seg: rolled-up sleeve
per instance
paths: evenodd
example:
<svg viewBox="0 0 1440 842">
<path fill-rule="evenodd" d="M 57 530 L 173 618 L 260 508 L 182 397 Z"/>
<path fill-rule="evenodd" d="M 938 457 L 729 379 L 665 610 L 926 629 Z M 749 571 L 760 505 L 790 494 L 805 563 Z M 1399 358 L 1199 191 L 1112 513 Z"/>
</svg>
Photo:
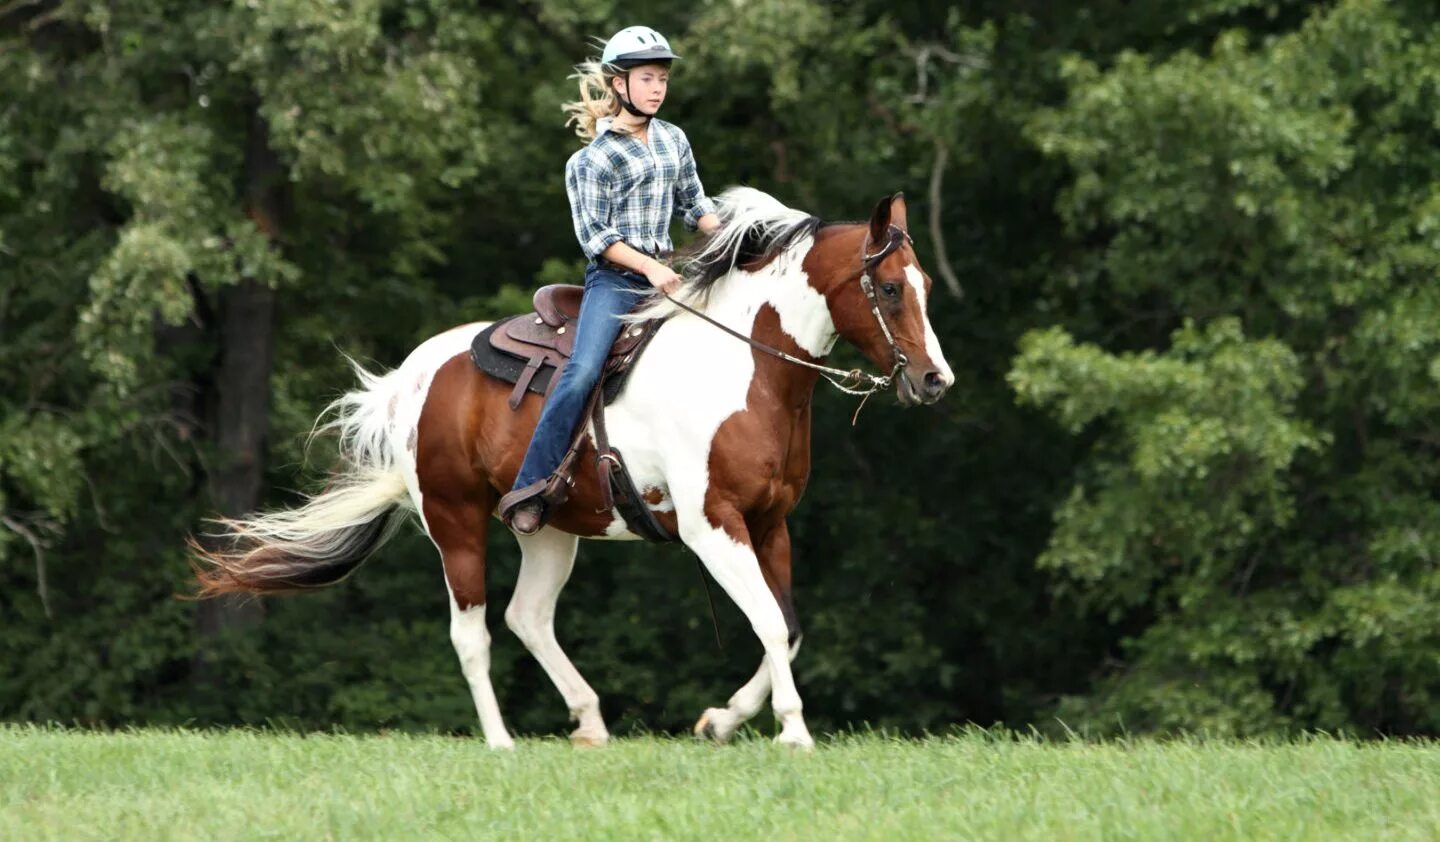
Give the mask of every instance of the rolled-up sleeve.
<svg viewBox="0 0 1440 842">
<path fill-rule="evenodd" d="M 674 215 L 682 218 L 688 230 L 696 230 L 701 217 L 708 213 L 714 213 L 716 209 L 713 201 L 706 196 L 700 180 L 691 147 L 686 136 L 681 132 L 678 139 L 680 167 L 674 190 Z"/>
<path fill-rule="evenodd" d="M 592 160 L 582 151 L 569 159 L 566 168 L 566 189 L 571 208 L 572 221 L 577 238 L 585 255 L 593 260 L 614 243 L 623 239 L 618 229 L 611 224 L 610 184 L 612 176 L 607 167 Z"/>
</svg>

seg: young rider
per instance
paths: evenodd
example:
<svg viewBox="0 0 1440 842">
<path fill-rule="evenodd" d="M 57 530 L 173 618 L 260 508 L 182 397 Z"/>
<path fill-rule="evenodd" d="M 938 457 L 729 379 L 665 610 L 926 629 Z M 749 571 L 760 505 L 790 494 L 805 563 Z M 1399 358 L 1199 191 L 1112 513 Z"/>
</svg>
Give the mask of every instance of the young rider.
<svg viewBox="0 0 1440 842">
<path fill-rule="evenodd" d="M 682 217 L 687 227 L 708 233 L 720 225 L 712 202 L 704 194 L 688 139 L 677 126 L 654 117 L 666 96 L 670 63 L 678 58 L 664 37 L 649 27 L 633 26 L 620 30 L 607 42 L 601 59 L 577 66 L 581 99 L 564 107 L 579 136 L 591 141 L 567 160 L 565 175 L 573 225 L 583 251 L 589 260 L 572 356 L 550 391 L 512 491 L 500 500 L 500 517 L 516 532 L 525 536 L 541 529 L 550 515 L 540 493 L 566 453 L 584 405 L 622 325 L 618 318 L 632 309 L 637 293 L 652 287 L 672 294 L 681 282 L 678 274 L 662 261 L 672 248 L 668 232 L 671 215 Z"/>
</svg>

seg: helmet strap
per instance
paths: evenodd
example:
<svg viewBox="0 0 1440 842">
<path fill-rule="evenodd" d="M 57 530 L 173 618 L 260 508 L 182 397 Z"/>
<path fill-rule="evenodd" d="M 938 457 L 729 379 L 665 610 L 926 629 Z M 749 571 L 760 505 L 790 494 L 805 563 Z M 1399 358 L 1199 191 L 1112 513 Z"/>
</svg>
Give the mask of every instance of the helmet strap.
<svg viewBox="0 0 1440 842">
<path fill-rule="evenodd" d="M 642 119 L 646 121 L 653 119 L 653 115 L 647 113 L 637 108 L 630 100 L 628 96 L 631 68 L 626 68 L 623 75 L 625 82 L 625 86 L 627 93 L 623 94 L 619 91 L 615 90 L 616 95 L 622 107 L 631 115 Z"/>
</svg>

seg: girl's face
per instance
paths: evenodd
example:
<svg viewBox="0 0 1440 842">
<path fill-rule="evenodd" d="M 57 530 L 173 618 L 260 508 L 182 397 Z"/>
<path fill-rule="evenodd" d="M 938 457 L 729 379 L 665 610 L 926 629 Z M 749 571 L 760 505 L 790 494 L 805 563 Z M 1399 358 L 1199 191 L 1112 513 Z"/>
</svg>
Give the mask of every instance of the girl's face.
<svg viewBox="0 0 1440 842">
<path fill-rule="evenodd" d="M 628 75 L 628 90 L 626 76 L 616 77 L 615 87 L 638 109 L 652 115 L 658 111 L 666 96 L 669 70 L 664 65 L 644 65 L 631 69 Z"/>
</svg>

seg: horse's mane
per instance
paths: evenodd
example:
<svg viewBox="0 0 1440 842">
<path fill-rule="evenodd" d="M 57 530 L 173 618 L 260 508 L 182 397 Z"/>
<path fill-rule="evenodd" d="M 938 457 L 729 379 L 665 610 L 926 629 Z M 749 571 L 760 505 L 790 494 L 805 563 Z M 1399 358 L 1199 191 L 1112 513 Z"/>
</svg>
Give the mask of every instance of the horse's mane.
<svg viewBox="0 0 1440 842">
<path fill-rule="evenodd" d="M 787 207 L 771 196 L 757 189 L 745 187 L 731 187 L 717 197 L 717 213 L 722 226 L 677 254 L 677 261 L 684 283 L 675 297 L 693 307 L 702 307 L 717 282 L 737 267 L 755 260 L 766 260 L 780 253 L 805 236 L 814 234 L 821 224 L 819 217 Z M 677 306 L 656 291 L 650 294 L 650 300 L 626 319 L 632 321 L 664 318 L 678 311 Z"/>
</svg>

